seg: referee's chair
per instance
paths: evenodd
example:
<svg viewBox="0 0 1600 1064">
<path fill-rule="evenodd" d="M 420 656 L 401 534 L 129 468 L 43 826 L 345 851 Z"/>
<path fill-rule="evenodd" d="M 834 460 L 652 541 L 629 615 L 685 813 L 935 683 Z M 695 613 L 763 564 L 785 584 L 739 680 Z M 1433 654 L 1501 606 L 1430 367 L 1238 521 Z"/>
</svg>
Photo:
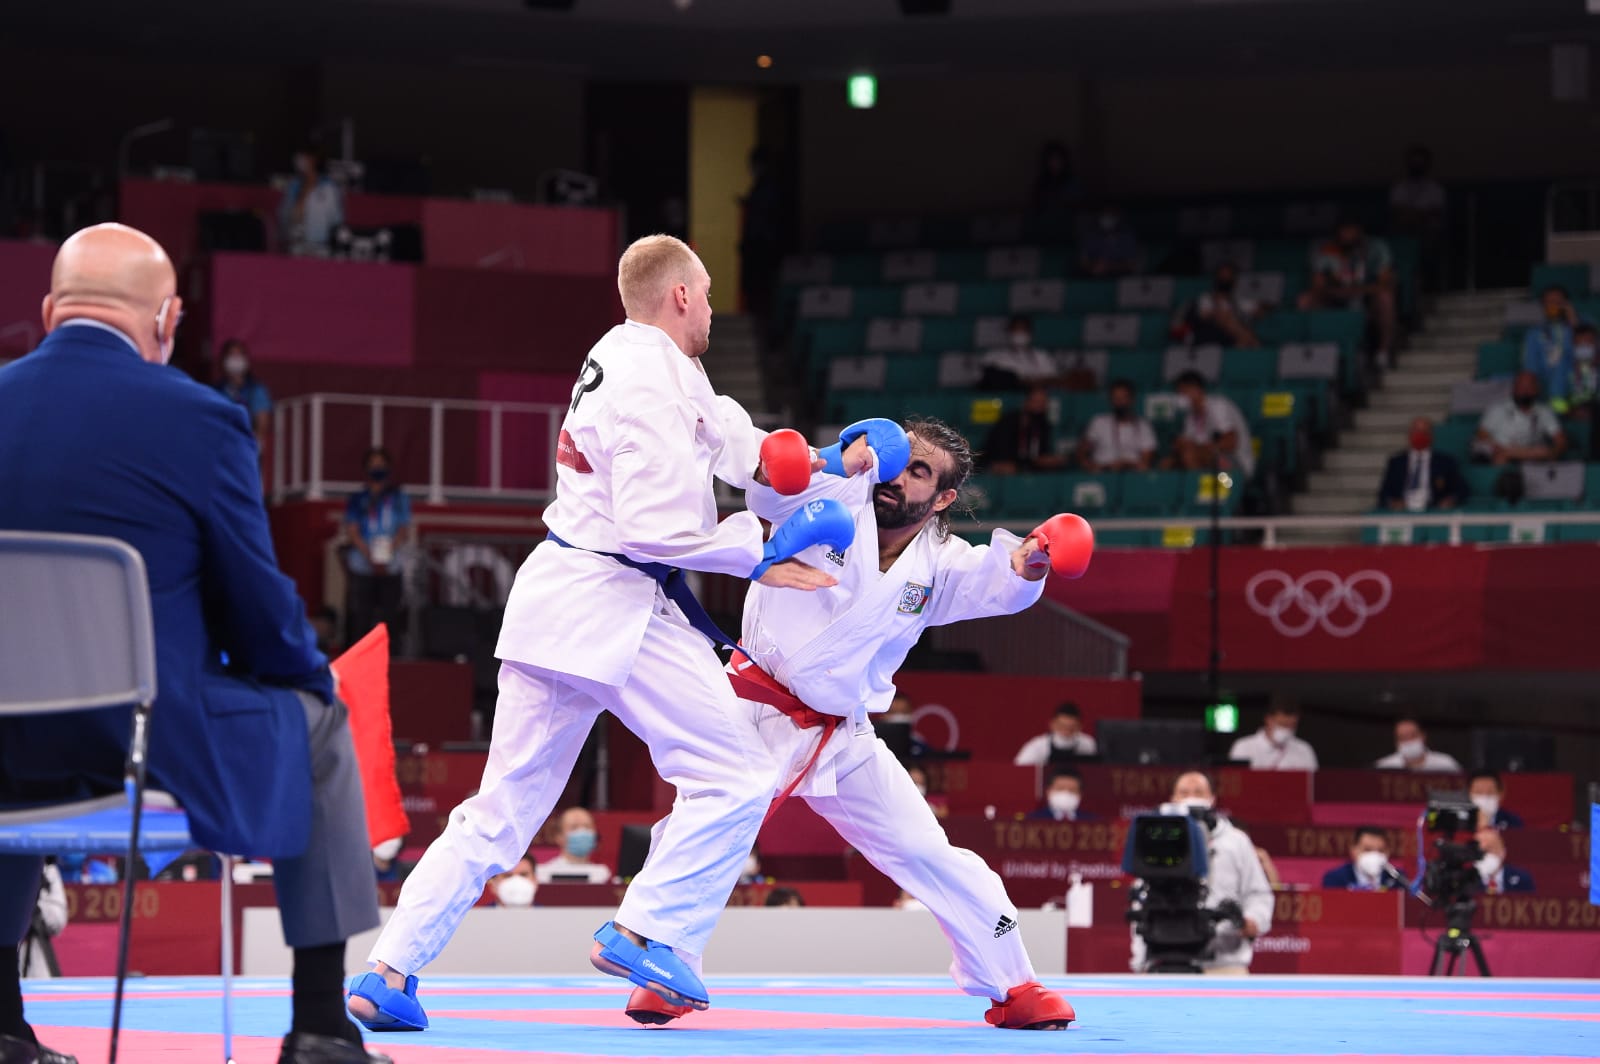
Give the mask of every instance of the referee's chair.
<svg viewBox="0 0 1600 1064">
<path fill-rule="evenodd" d="M 50 805 L 0 808 L 0 854 L 34 856 L 72 852 L 126 850 L 109 1057 L 116 1064 L 134 893 L 134 876 L 141 852 L 175 854 L 194 847 L 186 816 L 167 794 L 145 791 L 149 714 L 156 695 L 155 647 L 148 582 L 142 557 L 125 542 L 109 538 L 62 534 L 0 531 L 0 716 L 78 712 L 132 706 L 132 729 L 122 791 L 89 799 Z M 230 858 L 223 856 L 221 884 L 224 1059 L 231 1064 L 232 909 Z"/>
</svg>

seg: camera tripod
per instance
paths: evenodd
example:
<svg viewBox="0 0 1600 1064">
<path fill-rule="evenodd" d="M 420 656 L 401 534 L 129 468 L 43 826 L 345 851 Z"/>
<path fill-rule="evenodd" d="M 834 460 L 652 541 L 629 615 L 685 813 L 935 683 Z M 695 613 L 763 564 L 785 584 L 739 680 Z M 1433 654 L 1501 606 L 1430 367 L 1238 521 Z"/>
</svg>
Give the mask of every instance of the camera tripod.
<svg viewBox="0 0 1600 1064">
<path fill-rule="evenodd" d="M 1454 975 L 1463 954 L 1468 952 L 1476 963 L 1480 978 L 1491 976 L 1481 945 L 1471 928 L 1471 921 L 1478 904 L 1475 897 L 1452 902 L 1448 907 L 1446 929 L 1435 942 L 1429 976 L 1439 975 L 1442 962 L 1445 976 Z M 1466 974 L 1466 965 L 1462 962 L 1462 974 Z"/>
</svg>

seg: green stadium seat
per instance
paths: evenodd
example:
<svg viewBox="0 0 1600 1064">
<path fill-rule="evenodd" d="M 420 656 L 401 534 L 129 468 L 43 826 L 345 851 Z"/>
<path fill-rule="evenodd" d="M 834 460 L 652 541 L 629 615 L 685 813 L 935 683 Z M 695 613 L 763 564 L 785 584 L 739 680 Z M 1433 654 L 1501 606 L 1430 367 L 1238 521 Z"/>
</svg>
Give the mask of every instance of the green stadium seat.
<svg viewBox="0 0 1600 1064">
<path fill-rule="evenodd" d="M 1434 449 L 1447 453 L 1457 458 L 1464 465 L 1469 461 L 1471 442 L 1476 432 L 1476 422 L 1448 420 L 1435 426 L 1434 435 Z"/>
<path fill-rule="evenodd" d="M 1475 376 L 1480 379 L 1513 375 L 1520 369 L 1521 356 L 1519 347 L 1503 340 L 1486 342 L 1478 346 Z"/>
<path fill-rule="evenodd" d="M 1034 342 L 1039 346 L 1047 349 L 1066 348 L 1077 348 L 1082 344 L 1083 320 L 1081 316 L 1063 315 L 1036 316 L 1033 320 Z"/>
<path fill-rule="evenodd" d="M 1003 506 L 1001 512 L 1005 517 L 1033 520 L 1046 518 L 1063 509 L 1062 494 L 1064 478 L 1062 474 L 1050 472 L 1014 474 L 1007 478 L 1003 490 Z"/>
<path fill-rule="evenodd" d="M 1189 516 L 1210 516 L 1213 493 L 1212 475 L 1208 472 L 1191 471 L 1182 474 L 1179 513 Z M 1230 516 L 1236 511 L 1242 498 L 1244 486 L 1241 482 L 1220 483 L 1221 492 L 1219 497 L 1221 516 Z M 1228 480 L 1233 480 L 1225 474 Z"/>
<path fill-rule="evenodd" d="M 865 324 L 860 321 L 823 321 L 812 324 L 809 328 L 809 350 L 812 358 L 825 360 L 835 355 L 852 355 L 864 353 L 865 347 Z"/>
<path fill-rule="evenodd" d="M 1360 349 L 1366 325 L 1365 314 L 1358 310 L 1323 310 L 1306 312 L 1306 339 L 1311 342 L 1330 341 L 1339 343 L 1342 352 L 1353 353 Z"/>
<path fill-rule="evenodd" d="M 986 473 L 971 475 L 964 486 L 963 497 L 957 505 L 963 504 L 969 506 L 977 520 L 992 521 L 1003 511 L 1005 487 L 1009 477 Z"/>
<path fill-rule="evenodd" d="M 1162 313 L 1147 313 L 1139 314 L 1139 348 L 1157 348 L 1167 343 L 1170 338 L 1170 317 Z"/>
<path fill-rule="evenodd" d="M 1505 543 L 1511 541 L 1511 533 L 1509 527 L 1504 524 L 1487 525 L 1483 524 L 1463 524 L 1461 531 L 1461 543 Z"/>
<path fill-rule="evenodd" d="M 886 356 L 886 375 L 883 390 L 888 393 L 918 392 L 937 388 L 939 356 L 926 354 L 908 355 L 908 354 Z"/>
<path fill-rule="evenodd" d="M 1280 309 L 1268 313 L 1254 323 L 1253 330 L 1264 346 L 1275 347 L 1287 343 L 1304 342 L 1308 337 L 1307 315 L 1297 311 Z"/>
<path fill-rule="evenodd" d="M 1116 351 L 1111 353 L 1107 369 L 1107 386 L 1113 380 L 1121 378 L 1130 381 L 1141 396 L 1152 392 L 1165 390 L 1162 374 L 1164 354 L 1162 350 L 1145 350 L 1141 351 Z"/>
<path fill-rule="evenodd" d="M 1092 313 L 1110 313 L 1116 311 L 1116 283 L 1112 281 L 1099 281 L 1071 281 L 1066 285 L 1063 309 L 1066 313 L 1082 316 Z"/>
<path fill-rule="evenodd" d="M 1114 513 L 1118 507 L 1119 478 L 1114 474 L 1071 473 L 1057 475 L 1061 478 L 1060 509 L 1091 517 Z"/>
<path fill-rule="evenodd" d="M 939 279 L 963 283 L 980 282 L 987 279 L 986 264 L 987 257 L 984 251 L 943 251 L 937 255 L 937 275 Z"/>
<path fill-rule="evenodd" d="M 1184 473 L 1154 471 L 1123 473 L 1119 493 L 1119 510 L 1123 516 L 1167 516 L 1177 511 L 1184 486 Z"/>
<path fill-rule="evenodd" d="M 1095 535 L 1096 549 L 1113 547 L 1132 548 L 1155 546 L 1159 545 L 1160 533 L 1146 530 L 1113 530 L 1101 531 L 1097 530 Z"/>
<path fill-rule="evenodd" d="M 952 317 L 926 318 L 922 320 L 921 353 L 938 355 L 948 351 L 969 351 L 973 349 L 973 320 L 967 317 L 958 316 Z"/>
<path fill-rule="evenodd" d="M 1600 542 L 1600 522 L 1588 523 L 1554 525 L 1547 527 L 1547 538 L 1552 539 L 1557 542 Z"/>
<path fill-rule="evenodd" d="M 1506 467 L 1467 464 L 1462 467 L 1463 474 L 1469 486 L 1470 496 L 1465 509 L 1475 512 L 1499 512 L 1509 509 L 1508 503 L 1495 494 L 1495 486 Z"/>
<path fill-rule="evenodd" d="M 1579 263 L 1555 264 L 1535 264 L 1531 272 L 1529 287 L 1531 293 L 1537 295 L 1550 285 L 1558 285 L 1564 288 L 1572 299 L 1581 298 L 1592 291 L 1590 270 L 1587 264 Z"/>
<path fill-rule="evenodd" d="M 1261 387 L 1275 382 L 1279 358 L 1277 348 L 1258 348 L 1254 349 L 1229 349 L 1224 352 L 1220 382 L 1225 387 Z"/>
<path fill-rule="evenodd" d="M 961 285 L 958 300 L 958 313 L 971 316 L 994 316 L 1007 314 L 1009 306 L 1009 286 L 1004 282 L 980 281 L 969 281 Z"/>
</svg>

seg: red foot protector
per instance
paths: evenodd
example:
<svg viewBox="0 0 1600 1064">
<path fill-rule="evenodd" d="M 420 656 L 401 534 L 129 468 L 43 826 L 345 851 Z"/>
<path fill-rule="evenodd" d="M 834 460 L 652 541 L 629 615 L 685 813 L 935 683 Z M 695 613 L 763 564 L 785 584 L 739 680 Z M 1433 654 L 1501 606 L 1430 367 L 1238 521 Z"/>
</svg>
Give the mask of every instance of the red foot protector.
<svg viewBox="0 0 1600 1064">
<path fill-rule="evenodd" d="M 1061 513 L 1047 520 L 1029 534 L 1049 556 L 1051 567 L 1056 574 L 1071 579 L 1079 578 L 1087 569 L 1094 550 L 1094 534 L 1088 522 L 1077 514 Z"/>
<path fill-rule="evenodd" d="M 760 463 L 768 484 L 781 495 L 795 495 L 804 491 L 809 484 L 812 473 L 812 454 L 809 444 L 800 433 L 792 429 L 781 429 L 771 433 L 764 439 L 760 448 Z"/>
<path fill-rule="evenodd" d="M 1060 995 L 1046 989 L 1036 981 L 1010 988 L 1005 1002 L 997 1002 L 985 1012 L 985 1021 L 998 1027 L 1014 1029 L 1062 1029 L 1076 1018 L 1074 1010 Z"/>
</svg>

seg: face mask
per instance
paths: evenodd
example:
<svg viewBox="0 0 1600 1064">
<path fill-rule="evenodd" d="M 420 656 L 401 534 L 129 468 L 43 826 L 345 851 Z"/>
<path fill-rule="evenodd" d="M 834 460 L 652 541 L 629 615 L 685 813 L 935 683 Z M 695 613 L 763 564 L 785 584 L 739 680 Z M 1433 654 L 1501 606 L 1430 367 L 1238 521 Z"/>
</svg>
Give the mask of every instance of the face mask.
<svg viewBox="0 0 1600 1064">
<path fill-rule="evenodd" d="M 1116 404 L 1111 407 L 1111 411 L 1116 419 L 1121 420 L 1126 420 L 1131 416 L 1132 412 L 1131 406 L 1124 404 Z"/>
<path fill-rule="evenodd" d="M 1009 338 L 1011 343 L 1014 348 L 1025 349 L 1031 345 L 1031 335 L 1028 331 L 1018 330 L 1010 333 Z"/>
<path fill-rule="evenodd" d="M 1574 356 L 1577 361 L 1592 361 L 1595 359 L 1596 349 L 1594 344 L 1581 344 L 1574 347 Z"/>
<path fill-rule="evenodd" d="M 1103 231 L 1109 232 L 1114 230 L 1117 226 L 1118 220 L 1117 215 L 1108 213 L 1102 215 L 1099 220 L 1099 224 Z"/>
<path fill-rule="evenodd" d="M 1492 820 L 1499 810 L 1499 799 L 1497 795 L 1473 795 L 1471 799 L 1472 803 L 1488 817 Z"/>
<path fill-rule="evenodd" d="M 1267 737 L 1272 744 L 1278 746 L 1285 746 L 1295 734 L 1294 729 L 1281 726 L 1270 726 L 1267 732 Z"/>
<path fill-rule="evenodd" d="M 1548 304 L 1544 307 L 1547 319 L 1552 321 L 1560 319 L 1563 315 L 1563 307 L 1558 304 Z"/>
<path fill-rule="evenodd" d="M 1474 864 L 1483 879 L 1490 879 L 1502 869 L 1503 862 L 1500 856 L 1489 852 Z"/>
<path fill-rule="evenodd" d="M 1409 437 L 1409 441 L 1412 448 L 1419 451 L 1425 451 L 1431 448 L 1432 440 L 1432 436 L 1430 432 L 1423 430 L 1412 431 Z"/>
<path fill-rule="evenodd" d="M 1356 858 L 1356 867 L 1363 876 L 1368 879 L 1379 879 L 1388 862 L 1386 854 L 1376 851 L 1364 851 Z"/>
<path fill-rule="evenodd" d="M 224 372 L 234 377 L 243 377 L 248 373 L 249 365 L 248 359 L 242 355 L 234 354 L 226 357 L 223 362 Z"/>
<path fill-rule="evenodd" d="M 1513 396 L 1515 404 L 1520 408 L 1525 409 L 1531 408 L 1537 399 L 1537 394 L 1523 393 L 1518 393 Z"/>
<path fill-rule="evenodd" d="M 375 467 L 368 470 L 368 479 L 372 481 L 381 483 L 387 480 L 389 472 L 386 467 Z"/>
<path fill-rule="evenodd" d="M 1195 797 L 1189 797 L 1182 800 L 1179 804 L 1185 808 L 1185 810 L 1192 814 L 1198 811 L 1203 811 L 1210 810 L 1213 806 L 1213 800 Z"/>
<path fill-rule="evenodd" d="M 536 890 L 536 884 L 532 879 L 517 875 L 510 875 L 498 882 L 495 887 L 496 897 L 500 904 L 507 907 L 528 907 L 532 905 Z"/>
<path fill-rule="evenodd" d="M 1425 743 L 1420 738 L 1397 743 L 1397 750 L 1401 757 L 1408 761 L 1420 759 L 1426 752 Z"/>
<path fill-rule="evenodd" d="M 753 879 L 758 877 L 760 872 L 760 867 L 757 859 L 753 854 L 746 858 L 742 871 L 742 877 L 749 879 Z"/>
<path fill-rule="evenodd" d="M 1062 790 L 1063 791 L 1052 791 L 1047 794 L 1047 803 L 1052 813 L 1058 817 L 1068 816 L 1076 812 L 1080 804 L 1081 796 L 1074 792 Z"/>
<path fill-rule="evenodd" d="M 1231 293 L 1234 289 L 1236 284 L 1236 279 L 1229 277 L 1217 278 L 1214 283 L 1215 291 L 1225 294 Z"/>
<path fill-rule="evenodd" d="M 595 849 L 597 841 L 597 834 L 593 829 L 580 828 L 569 831 L 566 836 L 565 848 L 568 853 L 581 860 L 589 857 Z"/>
</svg>

